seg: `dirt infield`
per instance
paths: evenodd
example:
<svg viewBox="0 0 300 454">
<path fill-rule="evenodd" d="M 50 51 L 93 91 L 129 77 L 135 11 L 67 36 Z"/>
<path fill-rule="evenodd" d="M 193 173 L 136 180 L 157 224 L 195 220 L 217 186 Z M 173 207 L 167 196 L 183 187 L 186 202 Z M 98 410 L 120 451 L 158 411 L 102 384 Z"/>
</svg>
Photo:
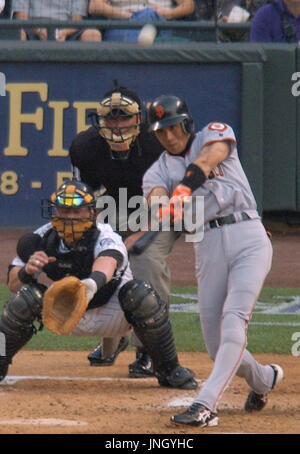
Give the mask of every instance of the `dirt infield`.
<svg viewBox="0 0 300 454">
<path fill-rule="evenodd" d="M 183 405 L 189 405 L 198 391 L 186 391 L 159 387 L 155 379 L 127 379 L 128 363 L 133 360 L 134 352 L 129 350 L 121 354 L 113 367 L 89 367 L 86 358 L 87 352 L 58 352 L 22 351 L 15 359 L 8 376 L 26 376 L 21 380 L 8 385 L 0 385 L 0 402 L 1 406 L 0 425 L 0 433 L 8 433 L 37 434 L 41 433 L 54 434 L 70 433 L 91 434 L 191 434 L 200 433 L 203 429 L 174 426 L 170 421 L 170 416 L 181 411 Z M 286 378 L 270 396 L 268 406 L 259 414 L 248 414 L 242 409 L 249 390 L 245 382 L 236 376 L 224 395 L 219 408 L 219 426 L 205 429 L 205 433 L 281 433 L 290 434 L 299 432 L 300 406 L 300 359 L 278 355 L 256 355 L 263 363 L 278 362 L 283 366 L 286 372 Z M 207 377 L 213 364 L 205 353 L 193 353 L 179 354 L 181 363 L 195 371 L 200 386 Z"/>
<path fill-rule="evenodd" d="M 127 379 L 128 365 L 134 358 L 134 351 L 127 351 L 121 354 L 113 367 L 91 368 L 86 358 L 88 352 L 62 352 L 22 351 L 15 358 L 9 372 L 9 380 L 0 386 L 0 434 L 178 434 L 192 434 L 199 433 L 204 429 L 173 426 L 170 422 L 170 416 L 181 411 L 182 407 L 190 404 L 197 391 L 183 391 L 159 387 L 155 379 Z M 285 369 L 285 378 L 281 385 L 271 393 L 268 405 L 260 414 L 248 414 L 242 409 L 249 390 L 244 381 L 236 376 L 224 395 L 219 408 L 219 426 L 212 428 L 205 428 L 205 433 L 243 433 L 292 434 L 299 433 L 300 407 L 300 358 L 282 355 L 262 354 L 256 356 L 263 364 L 278 363 Z M 298 232 L 294 230 L 273 235 L 274 256 L 272 269 L 265 283 L 266 286 L 283 287 L 299 287 L 300 273 L 300 252 Z M 195 285 L 192 244 L 184 243 L 183 236 L 176 244 L 169 260 L 174 285 Z M 188 352 L 179 354 L 182 365 L 193 368 L 200 386 L 210 373 L 212 363 L 205 353 Z M 23 231 L 0 231 L 1 253 L 0 282 L 5 284 L 7 266 L 14 255 L 16 240 Z"/>
</svg>

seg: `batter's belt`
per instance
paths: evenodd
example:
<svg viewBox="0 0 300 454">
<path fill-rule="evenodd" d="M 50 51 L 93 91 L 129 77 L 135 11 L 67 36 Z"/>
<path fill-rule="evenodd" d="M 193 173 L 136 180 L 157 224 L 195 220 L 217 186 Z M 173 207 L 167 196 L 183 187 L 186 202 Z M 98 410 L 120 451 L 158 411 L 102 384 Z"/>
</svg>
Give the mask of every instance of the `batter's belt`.
<svg viewBox="0 0 300 454">
<path fill-rule="evenodd" d="M 242 212 L 239 219 L 238 219 L 232 214 L 223 217 L 219 217 L 213 220 L 209 221 L 209 225 L 211 229 L 215 228 L 219 228 L 227 224 L 233 224 L 238 222 L 245 221 L 251 219 L 249 215 L 247 213 L 243 212 Z"/>
</svg>

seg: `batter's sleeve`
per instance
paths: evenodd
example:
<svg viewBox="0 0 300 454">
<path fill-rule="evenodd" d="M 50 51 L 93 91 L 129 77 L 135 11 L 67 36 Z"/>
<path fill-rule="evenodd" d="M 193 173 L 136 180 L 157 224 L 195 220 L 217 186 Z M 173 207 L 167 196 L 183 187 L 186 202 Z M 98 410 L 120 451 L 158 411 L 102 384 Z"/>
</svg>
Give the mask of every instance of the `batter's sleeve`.
<svg viewBox="0 0 300 454">
<path fill-rule="evenodd" d="M 166 153 L 163 153 L 160 157 L 144 174 L 142 188 L 143 186 L 143 194 L 146 199 L 151 191 L 156 187 L 161 187 L 166 189 L 167 193 L 171 195 L 172 189 L 172 183 L 168 173 L 167 163 L 166 158 Z"/>
<path fill-rule="evenodd" d="M 236 138 L 233 130 L 228 124 L 217 122 L 213 122 L 205 126 L 197 136 L 192 145 L 191 152 L 187 158 L 188 164 L 194 161 L 198 156 L 203 147 L 212 143 L 217 142 L 224 141 L 228 141 L 230 145 L 230 154 L 236 149 Z"/>
</svg>

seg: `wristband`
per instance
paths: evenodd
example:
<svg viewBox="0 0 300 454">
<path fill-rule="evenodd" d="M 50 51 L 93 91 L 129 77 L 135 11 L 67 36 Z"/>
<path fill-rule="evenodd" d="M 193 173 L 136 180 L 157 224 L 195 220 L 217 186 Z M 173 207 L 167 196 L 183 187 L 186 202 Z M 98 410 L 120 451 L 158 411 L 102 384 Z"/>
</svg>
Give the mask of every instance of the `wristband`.
<svg viewBox="0 0 300 454">
<path fill-rule="evenodd" d="M 23 266 L 18 272 L 18 278 L 21 282 L 26 284 L 32 282 L 34 280 L 33 275 L 27 273 L 25 269 L 25 266 Z"/>
<path fill-rule="evenodd" d="M 106 284 L 106 279 L 107 281 L 106 275 L 102 272 L 97 271 L 93 271 L 90 275 L 89 278 L 93 279 L 96 284 L 97 288 L 97 291 Z"/>
<path fill-rule="evenodd" d="M 119 267 L 123 264 L 124 258 L 122 254 L 122 253 L 115 249 L 107 249 L 98 254 L 98 257 L 110 257 L 114 258 L 117 262 L 117 266 Z"/>
<path fill-rule="evenodd" d="M 192 163 L 188 166 L 184 177 L 180 184 L 184 185 L 188 187 L 192 190 L 192 192 L 202 186 L 206 180 L 206 177 L 204 173 L 200 167 Z"/>
</svg>

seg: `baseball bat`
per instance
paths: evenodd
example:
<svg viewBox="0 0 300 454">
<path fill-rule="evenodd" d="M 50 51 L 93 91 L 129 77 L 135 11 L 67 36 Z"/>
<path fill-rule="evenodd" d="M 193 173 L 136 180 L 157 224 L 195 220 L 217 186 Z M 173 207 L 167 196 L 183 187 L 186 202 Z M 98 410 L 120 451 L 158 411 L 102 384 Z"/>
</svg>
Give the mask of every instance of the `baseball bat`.
<svg viewBox="0 0 300 454">
<path fill-rule="evenodd" d="M 157 237 L 161 230 L 157 230 L 159 231 L 149 231 L 144 234 L 133 244 L 130 252 L 136 255 L 140 255 L 146 248 L 150 246 L 150 245 L 155 239 Z M 160 228 L 161 227 L 161 223 L 160 222 L 159 227 Z"/>
</svg>

